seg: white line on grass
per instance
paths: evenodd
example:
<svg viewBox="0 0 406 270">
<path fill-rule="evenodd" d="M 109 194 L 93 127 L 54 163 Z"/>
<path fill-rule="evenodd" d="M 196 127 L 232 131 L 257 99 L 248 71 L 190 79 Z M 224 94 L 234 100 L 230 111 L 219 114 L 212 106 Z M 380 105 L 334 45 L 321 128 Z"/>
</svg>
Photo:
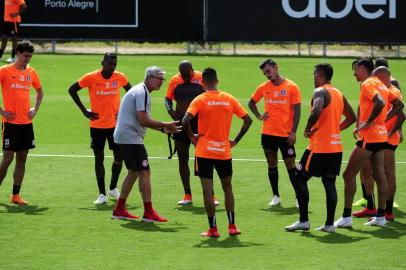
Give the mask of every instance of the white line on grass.
<svg viewBox="0 0 406 270">
<path fill-rule="evenodd" d="M 63 154 L 29 154 L 29 156 L 38 157 L 53 157 L 72 158 L 94 158 L 94 156 L 92 155 L 83 155 Z M 233 158 L 233 161 L 237 161 L 254 162 L 266 162 L 266 159 L 255 159 L 237 158 Z M 150 159 L 160 159 L 164 160 L 165 159 L 169 159 L 166 157 L 147 157 Z M 395 163 L 400 164 L 406 164 L 406 162 L 404 161 L 398 161 Z M 114 156 L 108 156 L 107 154 L 106 158 L 111 158 Z M 341 161 L 344 163 L 348 163 L 348 161 Z M 283 162 L 283 160 L 278 160 L 279 162 Z M 174 159 L 178 159 L 175 157 L 171 158 Z M 190 158 L 191 161 L 195 158 Z"/>
</svg>

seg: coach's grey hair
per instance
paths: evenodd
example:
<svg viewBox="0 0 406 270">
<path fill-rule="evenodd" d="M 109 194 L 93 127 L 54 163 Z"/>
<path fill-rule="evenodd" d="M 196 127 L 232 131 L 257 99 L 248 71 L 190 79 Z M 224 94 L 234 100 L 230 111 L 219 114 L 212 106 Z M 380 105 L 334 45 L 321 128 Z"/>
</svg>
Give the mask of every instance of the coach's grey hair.
<svg viewBox="0 0 406 270">
<path fill-rule="evenodd" d="M 151 67 L 147 67 L 146 70 L 144 80 L 150 77 L 158 77 L 158 75 L 165 75 L 166 73 L 163 69 L 157 66 L 149 66 Z"/>
</svg>

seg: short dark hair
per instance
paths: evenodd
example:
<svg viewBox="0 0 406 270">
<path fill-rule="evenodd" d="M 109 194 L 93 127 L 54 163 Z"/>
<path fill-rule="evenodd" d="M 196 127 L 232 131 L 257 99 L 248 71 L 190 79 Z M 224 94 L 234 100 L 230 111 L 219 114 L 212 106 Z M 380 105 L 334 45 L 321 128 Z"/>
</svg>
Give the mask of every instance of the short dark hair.
<svg viewBox="0 0 406 270">
<path fill-rule="evenodd" d="M 117 59 L 117 54 L 109 52 L 108 52 L 104 54 L 103 61 L 107 60 L 108 59 Z"/>
<path fill-rule="evenodd" d="M 352 66 L 353 70 L 356 66 L 363 66 L 367 69 L 368 73 L 372 73 L 375 67 L 375 65 L 372 58 L 368 57 L 361 57 L 363 58 L 359 58 L 354 61 L 353 60 Z"/>
<path fill-rule="evenodd" d="M 207 67 L 209 68 L 204 69 L 202 73 L 203 80 L 207 82 L 212 83 L 216 81 L 217 81 L 217 73 L 215 69 L 211 67 Z"/>
<path fill-rule="evenodd" d="M 274 67 L 278 64 L 272 59 L 270 58 L 268 59 L 267 59 L 260 64 L 259 68 L 262 69 L 267 65 L 269 65 L 273 67 Z"/>
<path fill-rule="evenodd" d="M 26 40 L 25 40 L 18 42 L 16 48 L 16 52 L 21 53 L 27 52 L 30 53 L 34 53 L 35 49 L 33 45 L 30 41 Z"/>
<path fill-rule="evenodd" d="M 389 68 L 389 65 L 387 59 L 383 58 L 377 58 L 375 61 L 375 68 L 378 67 L 383 66 Z"/>
<path fill-rule="evenodd" d="M 327 63 L 321 63 L 314 66 L 317 71 L 323 72 L 322 73 L 326 80 L 330 81 L 332 79 L 333 75 L 333 68 L 331 64 Z"/>
</svg>

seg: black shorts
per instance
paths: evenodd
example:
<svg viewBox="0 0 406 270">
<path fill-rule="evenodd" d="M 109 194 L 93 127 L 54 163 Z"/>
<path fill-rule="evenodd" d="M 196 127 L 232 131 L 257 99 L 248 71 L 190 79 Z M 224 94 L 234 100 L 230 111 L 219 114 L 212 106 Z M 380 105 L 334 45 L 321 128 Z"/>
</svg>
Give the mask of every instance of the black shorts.
<svg viewBox="0 0 406 270">
<path fill-rule="evenodd" d="M 11 22 L 4 21 L 2 27 L 2 35 L 11 36 L 16 36 L 19 31 L 19 23 Z"/>
<path fill-rule="evenodd" d="M 388 143 L 387 142 L 369 143 L 364 142 L 364 140 L 360 140 L 362 141 L 357 141 L 356 144 L 359 147 L 367 150 L 373 153 L 376 153 L 383 150 L 387 148 Z"/>
<path fill-rule="evenodd" d="M 149 165 L 147 152 L 145 146 L 142 144 L 118 144 L 119 149 L 122 156 L 127 169 L 135 171 L 139 171 L 148 170 L 150 169 Z"/>
<path fill-rule="evenodd" d="M 2 123 L 3 137 L 3 150 L 16 152 L 35 148 L 35 143 L 33 127 L 32 123 L 30 124 L 13 124 L 6 122 Z"/>
<path fill-rule="evenodd" d="M 113 136 L 115 128 L 105 128 L 107 129 L 99 128 L 90 128 L 90 132 L 91 142 L 90 147 L 94 150 L 104 150 L 106 140 L 107 140 L 109 145 L 109 149 L 114 151 L 118 150 L 118 147 L 114 140 Z"/>
<path fill-rule="evenodd" d="M 331 175 L 339 175 L 341 167 L 342 157 L 342 152 L 332 153 L 312 153 L 310 150 L 306 149 L 300 161 L 297 166 L 299 173 L 304 172 L 311 176 L 319 177 Z"/>
<path fill-rule="evenodd" d="M 173 139 L 176 141 L 180 141 L 189 144 L 191 144 L 191 142 L 189 138 L 184 130 L 182 130 L 182 131 L 178 133 L 174 133 L 173 135 Z M 198 130 L 197 117 L 196 117 L 192 119 L 190 123 L 191 124 L 191 128 L 193 133 L 196 134 L 198 133 Z"/>
<path fill-rule="evenodd" d="M 262 134 L 261 137 L 261 143 L 264 150 L 270 150 L 276 152 L 280 149 L 283 159 L 294 158 L 296 157 L 296 154 L 294 146 L 290 146 L 287 141 L 287 137 L 274 136 L 270 135 Z"/>
<path fill-rule="evenodd" d="M 206 178 L 213 179 L 213 175 L 214 167 L 220 179 L 222 179 L 226 177 L 231 176 L 233 172 L 232 167 L 232 159 L 225 160 L 211 159 L 199 157 L 195 157 L 195 175 L 200 177 L 201 178 Z"/>
<path fill-rule="evenodd" d="M 393 145 L 389 143 L 388 142 L 385 149 L 389 150 L 396 151 L 396 150 L 398 146 L 399 145 Z"/>
</svg>

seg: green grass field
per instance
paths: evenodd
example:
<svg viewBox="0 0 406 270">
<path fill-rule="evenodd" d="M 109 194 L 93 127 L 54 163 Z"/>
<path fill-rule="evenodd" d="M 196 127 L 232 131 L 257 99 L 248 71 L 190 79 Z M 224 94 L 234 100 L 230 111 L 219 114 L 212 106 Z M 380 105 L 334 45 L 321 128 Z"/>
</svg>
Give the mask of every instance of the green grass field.
<svg viewBox="0 0 406 270">
<path fill-rule="evenodd" d="M 117 221 L 109 219 L 115 202 L 96 208 L 93 204 L 98 192 L 94 172 L 92 152 L 89 146 L 89 125 L 67 93 L 68 87 L 86 72 L 99 68 L 102 56 L 68 55 L 37 55 L 31 60 L 42 80 L 45 96 L 41 109 L 34 122 L 37 148 L 30 152 L 25 179 L 21 194 L 31 203 L 25 207 L 14 206 L 8 202 L 12 186 L 12 165 L 0 189 L 0 269 L 327 269 L 405 269 L 406 233 L 406 205 L 404 176 L 406 172 L 406 147 L 401 145 L 397 151 L 398 194 L 396 200 L 401 207 L 395 211 L 396 221 L 383 228 L 364 226 L 366 219 L 355 219 L 353 229 L 340 229 L 332 235 L 313 230 L 325 221 L 325 194 L 319 179 L 315 178 L 309 183 L 311 232 L 305 233 L 286 233 L 282 228 L 298 219 L 293 193 L 283 163 L 279 164 L 281 198 L 283 202 L 281 207 L 269 208 L 268 203 L 271 197 L 271 191 L 267 176 L 266 164 L 260 145 L 260 124 L 257 120 L 238 146 L 233 149 L 233 157 L 247 161 L 234 160 L 234 190 L 236 201 L 236 221 L 243 234 L 238 237 L 227 237 L 227 222 L 219 179 L 215 178 L 215 188 L 221 204 L 217 209 L 218 224 L 221 235 L 220 239 L 205 239 L 198 235 L 208 227 L 202 200 L 200 184 L 196 176 L 191 179 L 194 198 L 193 206 L 179 207 L 175 204 L 181 199 L 183 190 L 177 171 L 177 161 L 165 159 L 168 153 L 167 140 L 161 133 L 149 130 L 145 142 L 151 161 L 154 207 L 171 222 L 163 224 Z M 302 90 L 302 116 L 296 147 L 299 159 L 308 142 L 302 135 L 309 110 L 310 97 L 313 90 L 313 66 L 320 62 L 330 62 L 336 68 L 333 82 L 346 96 L 354 107 L 357 103 L 359 87 L 352 74 L 351 59 L 293 58 L 276 58 L 282 74 L 296 82 Z M 188 57 L 199 71 L 210 65 L 217 69 L 220 81 L 219 87 L 237 97 L 245 107 L 255 87 L 265 79 L 257 67 L 263 58 L 253 57 Z M 142 80 L 146 65 L 159 65 L 168 71 L 167 78 L 176 73 L 178 62 L 186 57 L 180 56 L 120 56 L 117 70 L 126 73 L 133 85 Z M 163 104 L 167 81 L 160 91 L 152 94 L 152 117 L 161 120 L 169 120 Z M 394 76 L 401 82 L 406 83 L 406 60 L 392 60 L 390 64 Z M 128 200 L 130 212 L 142 215 L 143 208 L 139 191 L 135 187 Z M 338 196 L 336 219 L 341 215 L 343 206 L 343 181 L 341 176 L 337 178 Z M 354 143 L 350 129 L 344 135 L 346 161 Z M 239 130 L 241 122 L 235 118 L 231 137 Z M 105 162 L 108 180 L 112 158 L 107 156 Z M 87 101 L 87 90 L 81 90 L 81 97 Z M 125 175 L 123 169 L 119 184 Z M 358 190 L 356 200 L 361 196 Z"/>
</svg>

